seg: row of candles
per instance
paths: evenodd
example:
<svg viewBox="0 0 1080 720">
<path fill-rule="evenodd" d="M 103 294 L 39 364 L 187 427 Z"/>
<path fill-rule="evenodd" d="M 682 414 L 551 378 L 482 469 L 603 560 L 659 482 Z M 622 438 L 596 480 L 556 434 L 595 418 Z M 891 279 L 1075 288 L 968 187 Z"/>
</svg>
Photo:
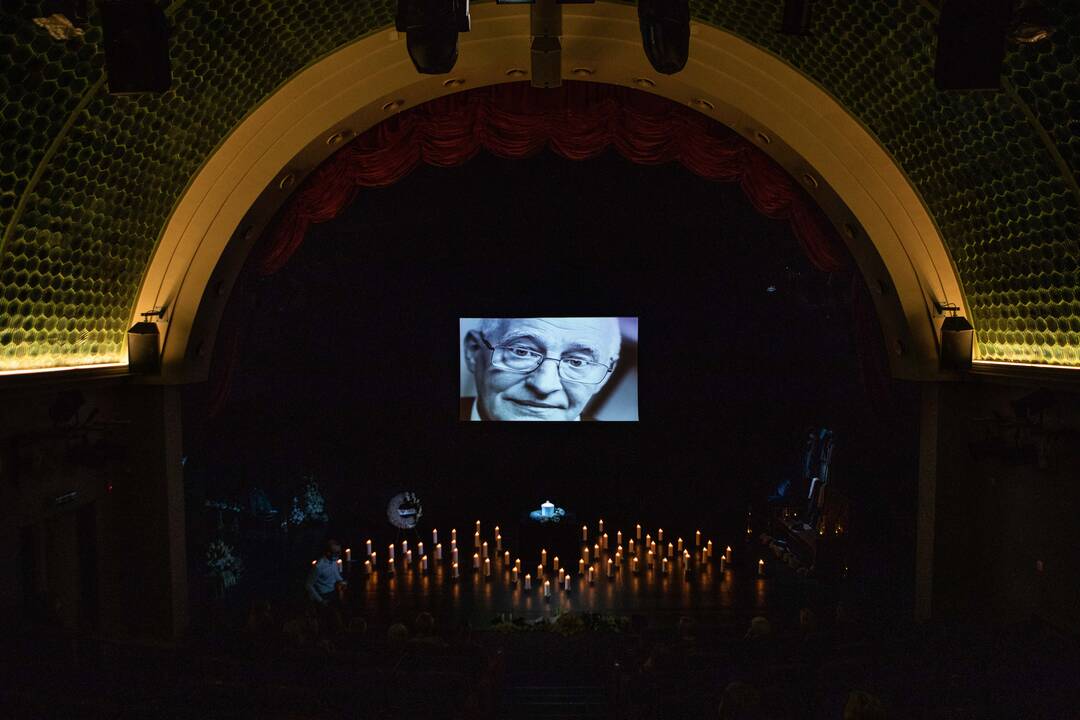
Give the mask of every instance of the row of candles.
<svg viewBox="0 0 1080 720">
<path fill-rule="evenodd" d="M 631 572 L 638 573 L 644 568 L 654 569 L 658 557 L 662 574 L 668 574 L 677 552 L 685 569 L 689 567 L 691 555 L 682 538 L 678 537 L 676 543 L 668 542 L 665 556 L 663 542 L 664 532 L 662 528 L 657 529 L 657 539 L 653 540 L 650 533 L 646 533 L 642 544 L 642 526 L 638 523 L 635 528 L 635 538 L 628 541 L 628 552 Z M 478 519 L 474 536 L 473 570 L 483 570 L 485 577 L 491 578 L 492 568 L 488 542 L 481 539 L 481 524 Z M 594 582 L 599 569 L 590 561 L 589 526 L 582 525 L 582 556 L 578 562 L 579 575 L 585 576 L 590 583 Z M 616 533 L 617 548 L 613 558 L 609 557 L 606 562 L 607 575 L 610 579 L 622 564 L 624 556 L 622 550 L 623 533 L 619 529 Z M 592 547 L 592 558 L 601 563 L 601 552 L 609 550 L 609 536 L 604 530 L 604 522 L 601 518 L 598 525 L 598 541 Z M 459 551 L 457 545 L 457 529 L 451 529 L 451 576 L 456 579 L 460 577 Z M 700 561 L 704 562 L 713 557 L 713 541 L 708 539 L 702 546 L 702 535 L 699 529 L 694 536 L 695 548 L 700 548 Z M 378 563 L 371 539 L 365 542 L 368 559 L 364 562 L 366 574 L 373 573 Z M 558 572 L 559 584 L 569 591 L 569 573 L 559 566 L 559 556 L 553 556 L 553 572 Z M 502 550 L 502 537 L 499 526 L 495 526 L 495 553 L 503 552 L 504 565 L 510 566 L 510 552 Z M 420 559 L 420 571 L 429 571 L 429 560 L 422 541 L 417 543 L 417 554 Z M 407 540 L 402 540 L 401 549 L 405 567 L 411 567 L 414 555 Z M 433 529 L 434 561 L 443 561 L 443 552 L 437 529 Z M 723 573 L 732 561 L 732 548 L 728 545 L 720 558 L 720 569 Z M 541 562 L 537 567 L 537 581 L 544 579 L 548 553 L 544 548 L 541 552 Z M 395 567 L 395 544 L 388 545 L 388 570 L 393 574 Z M 521 570 L 521 560 L 517 558 L 511 571 L 511 579 L 514 584 L 518 583 Z M 532 576 L 526 572 L 523 581 L 524 589 L 531 590 Z M 761 577 L 765 574 L 764 560 L 758 559 L 758 573 Z M 352 562 L 352 548 L 345 548 L 345 562 Z M 646 548 L 643 558 L 639 558 L 641 548 Z"/>
</svg>

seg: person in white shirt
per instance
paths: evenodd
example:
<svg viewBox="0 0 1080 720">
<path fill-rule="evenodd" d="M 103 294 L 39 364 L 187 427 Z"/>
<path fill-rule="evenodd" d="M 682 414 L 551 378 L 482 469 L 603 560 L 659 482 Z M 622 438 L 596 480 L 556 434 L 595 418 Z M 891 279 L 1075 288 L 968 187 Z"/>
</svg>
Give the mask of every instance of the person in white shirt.
<svg viewBox="0 0 1080 720">
<path fill-rule="evenodd" d="M 339 604 L 341 599 L 341 595 L 347 583 L 342 576 L 340 567 L 338 563 L 341 553 L 341 545 L 335 540 L 330 538 L 327 542 L 324 555 L 318 559 L 309 572 L 306 584 L 307 591 L 312 600 L 317 604 L 324 607 Z"/>
</svg>

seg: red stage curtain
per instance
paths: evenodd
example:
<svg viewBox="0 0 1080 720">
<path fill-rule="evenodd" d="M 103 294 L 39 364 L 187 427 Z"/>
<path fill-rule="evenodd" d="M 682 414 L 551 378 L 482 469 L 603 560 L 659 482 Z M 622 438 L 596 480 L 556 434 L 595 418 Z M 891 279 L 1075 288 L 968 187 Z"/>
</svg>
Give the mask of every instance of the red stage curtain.
<svg viewBox="0 0 1080 720">
<path fill-rule="evenodd" d="M 491 86 L 445 96 L 387 119 L 355 139 L 315 170 L 279 214 L 237 287 L 250 287 L 254 276 L 269 276 L 280 270 L 302 243 L 311 224 L 331 220 L 352 202 L 361 188 L 386 186 L 398 181 L 421 162 L 444 167 L 462 164 L 482 150 L 507 159 L 525 158 L 547 147 L 568 160 L 592 158 L 612 146 L 634 163 L 655 164 L 677 161 L 700 177 L 714 181 L 737 182 L 756 209 L 769 218 L 787 220 L 813 266 L 824 272 L 844 272 L 854 267 L 847 249 L 821 211 L 784 170 L 760 150 L 722 124 L 661 97 L 622 87 L 592 83 L 566 82 L 561 88 L 537 90 L 525 82 Z M 238 359 L 238 328 L 224 320 L 218 337 L 235 336 L 218 346 L 211 381 L 211 415 L 216 414 L 227 396 L 232 367 Z M 856 311 L 859 344 L 882 343 L 871 304 Z M 855 304 L 871 303 L 864 293 L 852 293 Z M 883 380 L 868 382 L 868 389 L 880 390 Z"/>
<path fill-rule="evenodd" d="M 525 158 L 547 147 L 568 160 L 592 158 L 612 146 L 634 163 L 655 164 L 676 161 L 706 180 L 738 182 L 756 209 L 769 218 L 787 220 L 815 268 L 832 273 L 851 268 L 850 257 L 827 220 L 784 170 L 762 152 L 729 129 L 699 113 L 654 95 L 621 87 L 568 81 L 559 89 L 534 90 L 526 83 L 501 84 L 443 97 L 386 120 L 347 145 L 313 173 L 281 213 L 257 260 L 257 273 L 268 276 L 281 269 L 303 241 L 310 224 L 331 220 L 352 202 L 360 188 L 387 186 L 401 179 L 420 162 L 441 166 L 461 165 L 483 149 L 507 159 Z"/>
</svg>

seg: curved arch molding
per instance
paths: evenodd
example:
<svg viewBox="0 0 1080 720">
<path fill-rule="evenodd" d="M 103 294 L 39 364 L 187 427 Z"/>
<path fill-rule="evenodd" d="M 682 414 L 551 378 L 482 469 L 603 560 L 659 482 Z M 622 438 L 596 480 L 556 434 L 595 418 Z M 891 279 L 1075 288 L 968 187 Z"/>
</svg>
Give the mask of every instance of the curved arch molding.
<svg viewBox="0 0 1080 720">
<path fill-rule="evenodd" d="M 473 32 L 461 36 L 461 58 L 448 77 L 420 77 L 408 61 L 402 38 L 389 29 L 393 3 L 316 0 L 302 4 L 239 2 L 220 17 L 213 2 L 173 3 L 175 89 L 163 98 L 116 99 L 100 93 L 94 73 L 75 62 L 68 91 L 49 96 L 69 113 L 50 123 L 12 112 L 20 139 L 42 131 L 40 150 L 21 151 L 0 196 L 4 234 L 0 254 L 0 370 L 121 361 L 125 329 L 141 310 L 164 306 L 164 378 L 171 382 L 204 377 L 221 308 L 250 244 L 299 180 L 336 148 L 328 139 L 340 131 L 359 133 L 393 112 L 458 89 L 506 81 L 509 67 L 529 68 L 527 7 L 473 4 Z M 933 12 L 916 2 L 861 2 L 858 9 L 823 8 L 815 38 L 788 38 L 775 34 L 780 2 L 696 4 L 690 64 L 676 77 L 656 76 L 644 59 L 633 5 L 564 5 L 564 77 L 627 85 L 642 77 L 654 84 L 646 89 L 704 112 L 756 142 L 807 187 L 845 237 L 873 292 L 895 376 L 934 378 L 937 362 L 935 300 L 959 303 L 975 324 L 982 359 L 1080 366 L 1080 278 L 1077 274 L 1078 201 L 1068 171 L 1078 154 L 1067 140 L 1055 141 L 1045 122 L 1057 109 L 1024 104 L 1025 84 L 999 95 L 934 93 L 931 80 Z M 44 45 L 41 54 L 65 71 L 66 58 Z"/>
</svg>

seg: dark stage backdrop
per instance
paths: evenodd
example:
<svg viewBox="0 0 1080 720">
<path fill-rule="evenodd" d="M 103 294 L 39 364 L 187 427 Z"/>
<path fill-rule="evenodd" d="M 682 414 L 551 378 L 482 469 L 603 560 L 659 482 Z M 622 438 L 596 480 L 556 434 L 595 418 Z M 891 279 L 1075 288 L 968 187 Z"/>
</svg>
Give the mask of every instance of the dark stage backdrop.
<svg viewBox="0 0 1080 720">
<path fill-rule="evenodd" d="M 339 534 L 383 524 L 384 500 L 399 489 L 412 488 L 424 495 L 425 524 L 466 526 L 477 518 L 506 523 L 547 498 L 585 517 L 603 516 L 625 528 L 635 521 L 716 531 L 740 527 L 748 505 L 795 470 L 807 426 L 826 425 L 837 433 L 835 477 L 888 516 L 885 501 L 914 482 L 916 428 L 901 397 L 899 418 L 881 418 L 871 409 L 861 386 L 853 344 L 848 279 L 812 271 L 786 222 L 767 220 L 753 210 L 737 186 L 703 181 L 678 165 L 637 166 L 610 151 L 593 160 L 571 162 L 545 152 L 529 160 L 509 161 L 482 154 L 459 168 L 420 167 L 390 188 L 361 190 L 354 204 L 337 219 L 311 228 L 307 240 L 281 272 L 262 281 L 228 401 L 216 418 L 206 419 L 204 390 L 188 394 L 187 444 L 193 472 L 204 478 L 209 492 L 228 495 L 254 484 L 267 488 L 274 502 L 284 506 L 302 471 L 312 470 L 326 488 L 331 525 Z M 639 318 L 639 423 L 459 423 L 459 317 L 495 316 L 635 316 Z"/>
</svg>

